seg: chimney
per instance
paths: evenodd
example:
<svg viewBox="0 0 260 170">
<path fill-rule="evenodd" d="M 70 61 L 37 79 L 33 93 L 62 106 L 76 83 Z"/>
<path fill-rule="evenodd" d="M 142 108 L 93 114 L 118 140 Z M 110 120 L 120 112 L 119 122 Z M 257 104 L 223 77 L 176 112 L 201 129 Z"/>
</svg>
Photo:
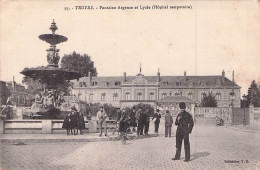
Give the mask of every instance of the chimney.
<svg viewBox="0 0 260 170">
<path fill-rule="evenodd" d="M 234 79 L 234 71 L 233 69 L 232 76 L 232 82 L 234 83 L 235 82 Z"/>
<path fill-rule="evenodd" d="M 16 87 L 15 80 L 13 79 L 15 79 L 13 75 L 12 87 L 14 91 L 16 91 Z"/>
<path fill-rule="evenodd" d="M 160 74 L 159 69 L 158 67 L 157 77 L 157 81 L 160 82 Z"/>
<path fill-rule="evenodd" d="M 126 76 L 126 72 L 123 73 L 124 78 L 124 82 L 126 82 L 127 81 Z"/>
<path fill-rule="evenodd" d="M 184 74 L 184 79 L 186 82 L 186 77 L 187 73 L 185 69 Z"/>
<path fill-rule="evenodd" d="M 225 71 L 223 69 L 222 74 L 222 82 L 225 82 Z"/>
<path fill-rule="evenodd" d="M 92 77 L 91 72 L 88 72 L 89 80 L 90 83 L 92 81 Z"/>
</svg>

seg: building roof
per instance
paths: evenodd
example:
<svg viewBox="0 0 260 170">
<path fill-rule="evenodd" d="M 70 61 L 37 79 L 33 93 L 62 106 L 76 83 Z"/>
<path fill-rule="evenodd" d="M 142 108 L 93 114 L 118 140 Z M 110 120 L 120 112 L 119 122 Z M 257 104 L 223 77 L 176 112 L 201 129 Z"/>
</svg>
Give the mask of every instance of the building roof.
<svg viewBox="0 0 260 170">
<path fill-rule="evenodd" d="M 220 75 L 216 75 L 218 76 L 160 76 L 160 82 L 157 81 L 158 77 L 156 76 L 143 76 L 144 79 L 147 80 L 147 84 L 157 84 L 157 82 L 161 89 L 162 88 L 230 88 L 234 85 L 234 88 L 239 88 L 241 87 L 227 78 Z M 129 84 L 133 83 L 133 80 L 135 80 L 137 76 L 126 76 L 126 82 L 124 82 L 124 76 L 109 76 L 105 77 L 92 77 L 90 82 L 90 77 L 83 77 L 78 80 L 80 81 L 74 80 L 73 79 L 74 84 L 74 88 L 75 88 L 79 87 L 79 83 L 82 83 L 82 87 L 90 87 L 111 88 L 120 88 L 122 84 L 123 85 Z M 93 86 L 92 82 L 96 82 L 96 86 Z M 116 82 L 120 82 L 120 86 L 119 84 L 116 85 Z"/>
</svg>

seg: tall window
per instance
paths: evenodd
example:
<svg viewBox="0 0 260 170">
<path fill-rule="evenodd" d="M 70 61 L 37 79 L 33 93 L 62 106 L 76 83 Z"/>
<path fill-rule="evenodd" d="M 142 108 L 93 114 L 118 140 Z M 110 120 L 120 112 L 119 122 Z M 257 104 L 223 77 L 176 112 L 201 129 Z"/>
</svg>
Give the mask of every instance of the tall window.
<svg viewBox="0 0 260 170">
<path fill-rule="evenodd" d="M 149 96 L 149 100 L 154 100 L 155 99 L 154 94 L 154 92 L 150 92 Z"/>
<path fill-rule="evenodd" d="M 137 95 L 137 100 L 142 100 L 142 92 L 138 92 Z"/>
<path fill-rule="evenodd" d="M 192 99 L 193 92 L 192 94 L 192 92 L 188 92 L 188 98 Z"/>
<path fill-rule="evenodd" d="M 162 98 L 165 98 L 167 95 L 167 93 L 165 92 L 163 93 L 162 94 Z"/>
<path fill-rule="evenodd" d="M 221 94 L 222 93 L 218 92 L 217 91 L 216 96 L 217 101 L 221 101 Z"/>
<path fill-rule="evenodd" d="M 92 101 L 94 100 L 94 94 L 89 94 L 89 100 Z"/>
<path fill-rule="evenodd" d="M 113 101 L 117 101 L 118 99 L 118 93 L 114 93 L 113 96 Z"/>
<path fill-rule="evenodd" d="M 125 100 L 130 100 L 130 94 L 131 93 L 127 92 L 125 94 Z"/>
<path fill-rule="evenodd" d="M 203 92 L 201 94 L 201 101 L 203 99 L 206 94 L 207 93 Z"/>
<path fill-rule="evenodd" d="M 101 101 L 105 101 L 106 93 L 102 93 L 101 96 Z"/>
</svg>

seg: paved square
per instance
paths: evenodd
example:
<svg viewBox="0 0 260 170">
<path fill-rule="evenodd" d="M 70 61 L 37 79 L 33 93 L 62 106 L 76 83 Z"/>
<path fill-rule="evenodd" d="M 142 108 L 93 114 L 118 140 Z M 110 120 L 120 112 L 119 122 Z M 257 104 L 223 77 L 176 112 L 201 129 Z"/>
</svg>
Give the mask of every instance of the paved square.
<svg viewBox="0 0 260 170">
<path fill-rule="evenodd" d="M 138 139 L 127 141 L 127 145 L 122 145 L 120 141 L 89 142 L 87 143 L 83 142 L 51 143 L 32 143 L 24 145 L 1 144 L 1 168 L 5 170 L 22 169 L 84 169 L 116 169 L 120 170 L 125 169 L 209 169 L 260 169 L 260 134 L 247 132 L 237 131 L 227 127 L 220 127 L 205 125 L 195 125 L 193 132 L 190 138 L 191 146 L 191 161 L 187 163 L 183 162 L 184 158 L 184 151 L 182 150 L 181 160 L 175 161 L 171 160 L 175 153 L 175 137 L 169 138 L 165 138 L 163 134 L 157 137 Z M 161 133 L 165 129 L 161 125 Z M 176 128 L 174 126 L 174 134 Z"/>
</svg>

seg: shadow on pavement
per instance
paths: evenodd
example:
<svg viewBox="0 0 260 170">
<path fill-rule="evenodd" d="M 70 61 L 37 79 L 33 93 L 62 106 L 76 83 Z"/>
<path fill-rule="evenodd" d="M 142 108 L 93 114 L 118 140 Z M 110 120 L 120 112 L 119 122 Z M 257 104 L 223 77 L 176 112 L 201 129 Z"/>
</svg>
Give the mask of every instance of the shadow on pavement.
<svg viewBox="0 0 260 170">
<path fill-rule="evenodd" d="M 198 152 L 191 155 L 191 160 L 197 159 L 197 158 L 209 156 L 211 154 L 208 152 Z"/>
</svg>

